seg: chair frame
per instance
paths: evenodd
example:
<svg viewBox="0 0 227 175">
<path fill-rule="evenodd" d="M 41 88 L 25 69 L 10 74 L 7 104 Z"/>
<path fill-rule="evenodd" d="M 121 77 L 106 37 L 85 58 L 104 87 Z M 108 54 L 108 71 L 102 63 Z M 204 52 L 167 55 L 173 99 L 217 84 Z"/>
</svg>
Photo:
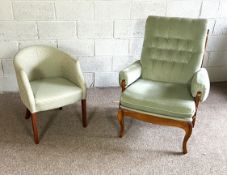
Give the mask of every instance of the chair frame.
<svg viewBox="0 0 227 175">
<path fill-rule="evenodd" d="M 198 90 L 196 97 L 194 97 L 194 99 L 196 110 L 192 118 L 192 121 L 184 121 L 171 119 L 167 118 L 163 118 L 153 115 L 146 114 L 138 112 L 133 111 L 128 109 L 121 108 L 120 103 L 119 105 L 118 116 L 117 114 L 118 121 L 120 126 L 119 137 L 122 138 L 124 134 L 124 117 L 126 116 L 130 117 L 134 119 L 140 120 L 142 121 L 160 125 L 177 127 L 183 129 L 185 132 L 185 134 L 182 145 L 183 154 L 186 154 L 188 151 L 187 147 L 187 143 L 192 133 L 192 129 L 194 128 L 196 120 L 196 116 L 202 93 L 199 91 Z M 126 81 L 124 80 L 122 80 L 120 85 L 121 87 L 122 92 L 124 92 L 126 89 Z M 206 50 L 207 45 L 209 30 L 207 30 L 207 32 L 205 44 L 205 48 Z"/>
<path fill-rule="evenodd" d="M 39 137 L 37 125 L 37 113 L 32 113 L 26 108 L 25 120 L 26 119 L 27 119 L 31 118 L 33 131 L 34 139 L 35 144 L 39 144 Z M 81 100 L 82 116 L 82 123 L 84 128 L 87 127 L 87 119 L 86 104 L 86 99 L 82 99 L 84 100 Z M 64 107 L 60 107 L 59 110 L 62 110 L 63 108 Z"/>
</svg>

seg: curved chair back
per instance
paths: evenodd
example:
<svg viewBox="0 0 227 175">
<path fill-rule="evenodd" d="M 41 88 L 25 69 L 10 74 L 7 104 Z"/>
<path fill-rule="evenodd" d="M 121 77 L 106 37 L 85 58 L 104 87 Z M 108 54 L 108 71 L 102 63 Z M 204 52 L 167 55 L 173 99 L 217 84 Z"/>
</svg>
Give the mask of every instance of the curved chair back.
<svg viewBox="0 0 227 175">
<path fill-rule="evenodd" d="M 36 46 L 32 46 L 22 49 L 15 57 L 14 63 L 16 67 L 20 68 L 18 69 L 23 69 L 27 75 L 29 80 L 32 80 L 44 78 L 57 77 L 62 76 L 62 63 L 63 59 L 68 55 L 63 52 L 55 48 L 49 46 L 45 46 L 37 45 Z"/>
</svg>

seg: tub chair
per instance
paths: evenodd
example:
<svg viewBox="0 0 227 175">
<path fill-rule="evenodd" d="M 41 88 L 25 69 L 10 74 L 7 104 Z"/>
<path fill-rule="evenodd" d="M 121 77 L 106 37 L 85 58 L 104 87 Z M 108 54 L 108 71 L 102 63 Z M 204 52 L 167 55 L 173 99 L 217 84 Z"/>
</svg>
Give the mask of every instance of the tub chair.
<svg viewBox="0 0 227 175">
<path fill-rule="evenodd" d="M 72 104 L 80 100 L 82 105 L 82 118 L 83 126 L 86 127 L 87 125 L 86 112 L 86 86 L 80 66 L 79 61 L 71 57 L 65 53 L 53 47 L 37 45 L 38 46 L 33 46 L 22 49 L 15 57 L 14 61 L 14 65 L 21 99 L 27 109 L 25 118 L 27 119 L 31 118 L 35 143 L 38 144 L 39 143 L 39 139 L 37 127 L 37 112 L 49 110 L 54 109 L 62 109 L 63 106 Z"/>
</svg>

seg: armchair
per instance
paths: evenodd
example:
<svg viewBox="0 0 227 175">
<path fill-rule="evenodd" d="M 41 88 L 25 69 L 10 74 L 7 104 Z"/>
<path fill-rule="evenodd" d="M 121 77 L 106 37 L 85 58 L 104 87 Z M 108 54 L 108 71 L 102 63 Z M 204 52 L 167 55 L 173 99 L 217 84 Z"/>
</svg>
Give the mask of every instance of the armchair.
<svg viewBox="0 0 227 175">
<path fill-rule="evenodd" d="M 207 20 L 201 19 L 173 18 L 149 16 L 146 22 L 144 42 L 142 50 L 141 59 L 120 72 L 119 78 L 119 82 L 122 89 L 118 113 L 118 119 L 120 127 L 119 137 L 122 137 L 124 133 L 124 116 L 125 116 L 151 123 L 182 128 L 185 132 L 182 146 L 184 155 L 187 153 L 187 142 L 191 135 L 195 123 L 197 110 L 200 103 L 207 99 L 209 92 L 210 84 L 208 74 L 205 68 L 201 68 L 204 50 L 207 40 Z"/>
<path fill-rule="evenodd" d="M 81 100 L 82 108 L 82 118 L 83 126 L 86 127 L 87 125 L 86 112 L 86 86 L 80 67 L 79 61 L 71 57 L 65 53 L 55 48 L 47 46 L 40 46 L 36 45 L 38 46 L 33 46 L 23 49 L 15 56 L 14 63 L 15 70 L 18 83 L 20 96 L 22 101 L 26 107 L 26 114 L 25 118 L 28 119 L 31 117 L 33 129 L 34 140 L 37 145 L 39 141 L 37 126 L 37 112 L 49 110 L 57 108 L 62 109 L 63 106 L 71 104 Z"/>
</svg>

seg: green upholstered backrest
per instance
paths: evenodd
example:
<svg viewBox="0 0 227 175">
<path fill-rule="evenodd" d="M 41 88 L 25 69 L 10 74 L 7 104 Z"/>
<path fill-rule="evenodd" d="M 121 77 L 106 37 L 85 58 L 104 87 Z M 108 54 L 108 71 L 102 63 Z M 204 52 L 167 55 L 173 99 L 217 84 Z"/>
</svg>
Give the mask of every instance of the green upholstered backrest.
<svg viewBox="0 0 227 175">
<path fill-rule="evenodd" d="M 203 58 L 203 54 L 204 50 L 207 31 L 207 21 L 204 19 L 197 19 L 175 18 L 149 16 L 146 22 L 145 34 L 141 58 L 142 72 L 142 78 L 151 80 L 167 82 L 187 83 L 191 80 L 192 76 L 201 66 Z"/>
<path fill-rule="evenodd" d="M 62 69 L 62 63 L 64 59 L 67 55 L 63 52 L 55 48 L 47 46 L 35 45 L 37 46 L 32 46 L 22 49 L 16 56 L 14 62 L 20 67 L 24 70 L 30 80 L 34 80 L 44 78 L 57 77 L 61 77 L 63 76 Z"/>
</svg>

